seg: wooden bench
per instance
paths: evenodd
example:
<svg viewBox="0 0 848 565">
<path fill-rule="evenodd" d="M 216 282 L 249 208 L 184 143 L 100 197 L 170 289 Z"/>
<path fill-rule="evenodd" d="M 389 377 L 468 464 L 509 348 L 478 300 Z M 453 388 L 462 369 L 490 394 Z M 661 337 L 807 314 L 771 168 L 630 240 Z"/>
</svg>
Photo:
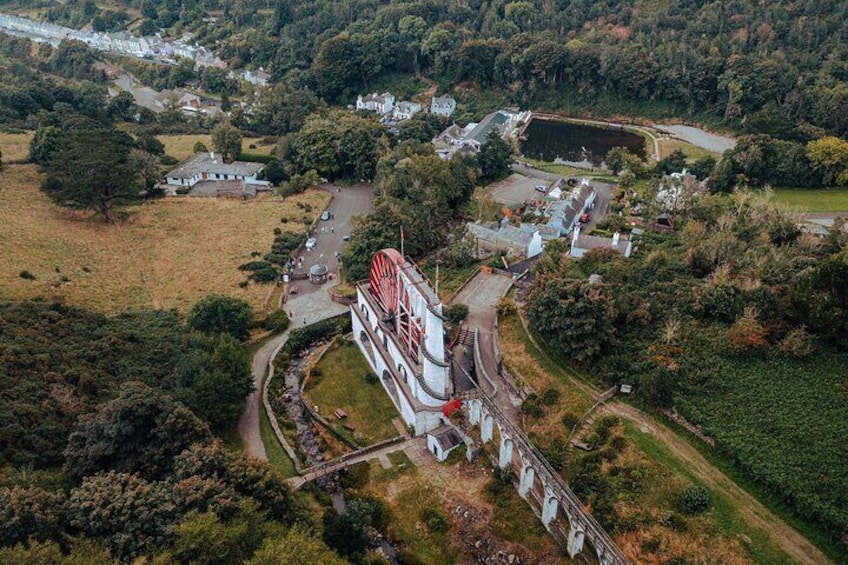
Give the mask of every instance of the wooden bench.
<svg viewBox="0 0 848 565">
<path fill-rule="evenodd" d="M 335 417 L 339 420 L 341 420 L 348 417 L 345 411 L 341 409 L 335 409 L 333 413 Z"/>
</svg>

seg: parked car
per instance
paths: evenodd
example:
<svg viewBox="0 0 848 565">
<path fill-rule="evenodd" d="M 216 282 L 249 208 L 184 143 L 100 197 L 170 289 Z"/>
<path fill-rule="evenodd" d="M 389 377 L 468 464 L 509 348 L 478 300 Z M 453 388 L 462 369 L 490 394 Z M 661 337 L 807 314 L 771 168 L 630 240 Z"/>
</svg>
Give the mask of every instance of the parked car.
<svg viewBox="0 0 848 565">
<path fill-rule="evenodd" d="M 351 237 L 350 234 L 347 234 L 342 237 L 342 240 L 346 242 L 350 240 Z"/>
<path fill-rule="evenodd" d="M 537 185 L 534 187 L 536 191 L 543 192 L 547 192 L 547 187 L 544 185 Z"/>
<path fill-rule="evenodd" d="M 589 222 L 591 218 L 590 219 L 590 214 L 586 213 L 585 213 L 581 215 L 579 219 L 579 223 L 584 224 Z"/>
<path fill-rule="evenodd" d="M 322 221 L 326 221 L 330 220 L 330 216 L 331 218 L 330 212 L 325 210 L 321 215 L 320 218 Z"/>
<path fill-rule="evenodd" d="M 316 245 L 317 243 L 317 239 L 315 238 L 308 238 L 305 244 L 305 249 L 309 250 L 313 249 Z"/>
</svg>

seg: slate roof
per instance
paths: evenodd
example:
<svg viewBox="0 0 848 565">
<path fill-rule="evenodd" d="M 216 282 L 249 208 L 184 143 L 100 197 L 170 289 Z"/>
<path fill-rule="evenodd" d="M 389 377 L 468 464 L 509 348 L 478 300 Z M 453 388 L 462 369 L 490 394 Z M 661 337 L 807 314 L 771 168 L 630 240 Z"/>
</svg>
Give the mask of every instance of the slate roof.
<svg viewBox="0 0 848 565">
<path fill-rule="evenodd" d="M 486 142 L 486 138 L 489 132 L 494 128 L 498 128 L 497 131 L 502 134 L 501 127 L 508 122 L 509 116 L 505 113 L 501 111 L 496 111 L 486 116 L 473 130 L 469 132 L 465 139 L 475 141 L 482 146 Z"/>
<path fill-rule="evenodd" d="M 235 161 L 231 163 L 223 163 L 220 155 L 211 156 L 208 152 L 200 152 L 189 158 L 165 175 L 170 178 L 174 178 L 189 179 L 200 173 L 235 175 L 247 177 L 254 176 L 263 168 L 263 164 L 251 162 Z"/>
<path fill-rule="evenodd" d="M 439 445 L 443 451 L 447 451 L 463 443 L 462 439 L 459 434 L 454 428 L 443 425 L 427 433 L 432 436 Z"/>
</svg>

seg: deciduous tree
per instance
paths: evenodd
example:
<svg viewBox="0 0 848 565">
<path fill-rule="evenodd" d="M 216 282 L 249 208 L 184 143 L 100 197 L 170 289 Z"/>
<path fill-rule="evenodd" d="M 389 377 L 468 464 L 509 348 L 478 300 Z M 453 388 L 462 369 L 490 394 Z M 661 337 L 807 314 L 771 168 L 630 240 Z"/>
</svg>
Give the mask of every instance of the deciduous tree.
<svg viewBox="0 0 848 565">
<path fill-rule="evenodd" d="M 239 130 L 230 124 L 225 122 L 216 127 L 212 132 L 212 142 L 214 150 L 221 155 L 225 162 L 231 162 L 235 160 L 241 152 L 242 142 L 242 136 Z"/>
</svg>

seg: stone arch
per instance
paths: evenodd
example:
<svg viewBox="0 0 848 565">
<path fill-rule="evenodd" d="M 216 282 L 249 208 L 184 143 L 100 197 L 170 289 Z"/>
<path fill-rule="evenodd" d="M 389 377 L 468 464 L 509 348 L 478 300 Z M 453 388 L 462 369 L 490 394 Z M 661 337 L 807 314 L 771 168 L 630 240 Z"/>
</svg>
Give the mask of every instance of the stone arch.
<svg viewBox="0 0 848 565">
<path fill-rule="evenodd" d="M 507 469 L 511 468 L 514 448 L 514 442 L 512 438 L 504 434 L 502 430 L 499 430 L 500 434 L 500 442 L 498 454 L 498 466 L 502 469 Z"/>
<path fill-rule="evenodd" d="M 382 374 L 382 382 L 385 388 L 396 405 L 400 407 L 399 398 L 399 394 L 394 379 L 391 375 L 388 370 L 384 370 Z"/>
<path fill-rule="evenodd" d="M 370 317 L 369 312 L 365 304 L 364 303 L 360 305 L 360 308 L 363 313 L 366 320 L 370 321 Z"/>
<path fill-rule="evenodd" d="M 408 383 L 408 376 L 407 371 L 405 367 L 402 363 L 399 363 L 397 367 L 398 371 L 402 378 L 404 383 Z"/>
<path fill-rule="evenodd" d="M 530 462 L 523 457 L 520 457 L 521 465 L 521 469 L 519 477 L 519 483 L 518 492 L 521 497 L 527 499 L 530 495 L 536 482 L 536 470 Z"/>
<path fill-rule="evenodd" d="M 362 345 L 373 364 L 375 359 L 373 350 L 370 338 L 367 333 L 363 330 L 360 331 L 359 339 Z"/>
</svg>

